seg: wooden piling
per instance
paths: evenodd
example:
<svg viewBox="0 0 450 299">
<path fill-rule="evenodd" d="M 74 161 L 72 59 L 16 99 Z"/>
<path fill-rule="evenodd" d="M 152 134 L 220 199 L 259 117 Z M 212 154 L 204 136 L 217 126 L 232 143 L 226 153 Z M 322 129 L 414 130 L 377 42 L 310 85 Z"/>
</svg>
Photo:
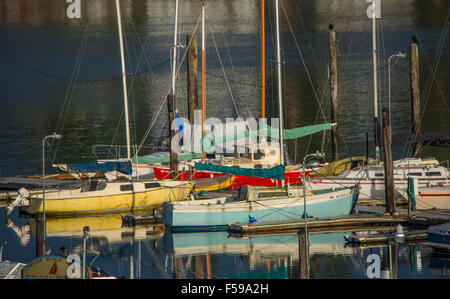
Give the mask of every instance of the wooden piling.
<svg viewBox="0 0 450 299">
<path fill-rule="evenodd" d="M 35 219 L 36 227 L 36 258 L 40 257 L 45 255 L 45 250 L 46 244 L 45 246 L 44 229 L 44 223 L 43 218 L 41 215 L 37 215 Z"/>
<path fill-rule="evenodd" d="M 421 127 L 420 106 L 419 83 L 419 60 L 418 47 L 417 43 L 412 43 L 410 46 L 410 67 L 411 99 L 411 110 L 412 132 L 413 135 L 412 140 L 412 156 L 417 157 L 420 153 L 420 143 L 415 142 L 416 137 L 421 133 Z"/>
<path fill-rule="evenodd" d="M 177 153 L 172 149 L 178 149 L 178 143 L 173 145 L 172 142 L 174 138 L 177 133 L 177 129 L 172 129 L 172 124 L 175 119 L 175 115 L 173 103 L 174 97 L 170 93 L 167 97 L 168 111 L 169 124 L 170 138 L 170 163 L 171 177 L 172 179 L 176 178 L 176 177 L 178 173 L 178 157 Z"/>
<path fill-rule="evenodd" d="M 392 279 L 398 279 L 398 249 L 396 245 L 393 245 L 391 248 L 391 252 L 390 257 L 392 269 L 391 270 Z"/>
<path fill-rule="evenodd" d="M 195 123 L 194 122 L 194 111 L 198 109 L 198 44 L 196 35 L 187 35 L 187 46 L 188 44 L 187 53 L 187 79 L 188 107 L 188 118 L 191 124 Z"/>
<path fill-rule="evenodd" d="M 331 106 L 331 123 L 338 123 L 338 110 L 337 87 L 337 48 L 335 36 L 334 25 L 332 21 L 329 26 L 330 32 L 329 42 L 330 56 L 330 66 L 329 70 L 330 84 Z M 338 142 L 337 138 L 338 134 L 338 126 L 336 125 L 331 128 L 332 152 L 332 160 L 335 161 L 339 160 L 338 149 Z"/>
<path fill-rule="evenodd" d="M 201 256 L 197 255 L 193 257 L 193 278 L 196 279 L 203 279 L 204 277 L 204 261 L 203 256 Z"/>
<path fill-rule="evenodd" d="M 386 212 L 392 215 L 396 214 L 396 208 L 394 188 L 393 166 L 390 131 L 389 114 L 389 108 L 384 108 L 382 112 L 383 120 L 383 128 L 384 158 L 385 180 L 385 186 L 386 208 Z"/>
<path fill-rule="evenodd" d="M 174 256 L 173 259 L 174 259 L 173 264 L 173 278 L 176 279 L 184 279 L 184 267 L 182 259 L 182 257 L 178 257 Z"/>
<path fill-rule="evenodd" d="M 309 279 L 308 262 L 309 257 L 308 255 L 309 249 L 308 251 L 309 242 L 307 234 L 303 231 L 302 230 L 298 232 L 299 248 L 299 273 L 300 279 Z"/>
</svg>

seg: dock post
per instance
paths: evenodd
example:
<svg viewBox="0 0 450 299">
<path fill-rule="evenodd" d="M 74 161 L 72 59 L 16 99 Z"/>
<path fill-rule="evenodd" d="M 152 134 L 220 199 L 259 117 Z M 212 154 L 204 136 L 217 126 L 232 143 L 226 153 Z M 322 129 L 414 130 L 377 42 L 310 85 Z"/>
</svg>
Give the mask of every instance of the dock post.
<svg viewBox="0 0 450 299">
<path fill-rule="evenodd" d="M 390 257 L 391 261 L 391 271 L 392 279 L 398 279 L 398 250 L 397 245 L 394 244 L 391 249 L 391 253 Z"/>
<path fill-rule="evenodd" d="M 184 273 L 183 269 L 184 269 L 182 258 L 183 257 L 176 257 L 175 255 L 173 256 L 174 260 L 173 264 L 174 266 L 173 273 L 174 275 L 173 279 L 183 279 L 184 277 Z"/>
<path fill-rule="evenodd" d="M 393 216 L 396 212 L 395 194 L 394 189 L 393 166 L 392 154 L 391 145 L 390 126 L 389 119 L 389 109 L 384 107 L 382 112 L 383 120 L 383 133 L 384 153 L 385 185 L 386 209 L 386 212 Z"/>
<path fill-rule="evenodd" d="M 193 257 L 193 278 L 196 279 L 203 279 L 204 277 L 204 261 L 202 256 L 197 255 Z"/>
<path fill-rule="evenodd" d="M 188 104 L 188 118 L 192 126 L 194 122 L 194 111 L 198 109 L 198 44 L 196 35 L 187 35 L 187 82 Z"/>
<path fill-rule="evenodd" d="M 309 279 L 309 257 L 307 253 L 310 251 L 308 250 L 309 244 L 309 239 L 307 234 L 302 230 L 301 230 L 296 234 L 298 234 L 299 244 L 299 273 L 300 279 Z"/>
<path fill-rule="evenodd" d="M 416 138 L 421 132 L 421 125 L 420 106 L 419 83 L 419 61 L 418 46 L 415 42 L 410 45 L 410 71 L 411 105 L 411 110 L 412 132 L 412 157 L 419 155 L 420 151 L 420 143 L 416 142 Z"/>
<path fill-rule="evenodd" d="M 337 87 L 337 48 L 335 36 L 334 25 L 332 21 L 329 26 L 330 32 L 329 42 L 330 58 L 330 66 L 329 70 L 330 84 L 331 106 L 331 123 L 338 124 L 338 110 Z M 332 152 L 332 161 L 336 161 L 339 160 L 338 149 L 338 139 L 337 141 L 338 133 L 338 126 L 336 125 L 331 128 Z"/>
<path fill-rule="evenodd" d="M 178 149 L 178 141 L 177 144 L 173 145 L 172 142 L 174 138 L 177 133 L 177 129 L 172 129 L 172 124 L 175 119 L 174 105 L 173 104 L 174 99 L 173 95 L 169 94 L 167 97 L 168 112 L 170 137 L 170 143 L 169 141 L 170 149 L 170 169 L 171 179 L 175 179 L 178 173 L 178 155 L 173 149 L 173 148 Z"/>
<path fill-rule="evenodd" d="M 36 258 L 40 257 L 45 255 L 45 250 L 46 244 L 44 236 L 44 228 L 43 217 L 40 215 L 36 215 L 35 222 L 36 220 Z"/>
</svg>

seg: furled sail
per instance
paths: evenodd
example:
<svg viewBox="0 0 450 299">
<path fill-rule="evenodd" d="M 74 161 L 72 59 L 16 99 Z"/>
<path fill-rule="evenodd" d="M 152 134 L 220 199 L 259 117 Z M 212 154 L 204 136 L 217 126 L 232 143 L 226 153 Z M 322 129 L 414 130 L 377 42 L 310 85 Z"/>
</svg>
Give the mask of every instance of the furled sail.
<svg viewBox="0 0 450 299">
<path fill-rule="evenodd" d="M 53 165 L 59 168 L 64 171 L 72 173 L 105 173 L 113 171 L 117 171 L 127 175 L 132 175 L 132 165 L 130 161 L 120 162 L 115 161 L 113 162 L 96 163 L 76 164 L 59 164 Z"/>
</svg>

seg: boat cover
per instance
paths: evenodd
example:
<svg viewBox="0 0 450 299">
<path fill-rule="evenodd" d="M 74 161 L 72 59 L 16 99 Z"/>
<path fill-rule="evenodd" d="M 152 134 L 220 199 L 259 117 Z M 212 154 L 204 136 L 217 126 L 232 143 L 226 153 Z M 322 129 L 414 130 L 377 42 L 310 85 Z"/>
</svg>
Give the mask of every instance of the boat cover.
<svg viewBox="0 0 450 299">
<path fill-rule="evenodd" d="M 245 168 L 230 166 L 217 165 L 213 164 L 208 164 L 197 162 L 196 161 L 194 166 L 196 170 L 202 170 L 207 171 L 216 172 L 246 176 L 253 177 L 270 178 L 279 180 L 283 180 L 285 177 L 285 165 L 279 165 L 272 168 L 261 169 Z"/>
</svg>

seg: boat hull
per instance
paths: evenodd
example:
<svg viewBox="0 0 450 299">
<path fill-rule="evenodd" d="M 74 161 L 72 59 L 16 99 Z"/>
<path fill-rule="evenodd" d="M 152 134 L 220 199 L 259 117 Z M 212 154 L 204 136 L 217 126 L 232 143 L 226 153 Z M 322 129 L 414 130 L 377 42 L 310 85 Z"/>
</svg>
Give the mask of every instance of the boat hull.
<svg viewBox="0 0 450 299">
<path fill-rule="evenodd" d="M 359 199 L 367 200 L 368 199 L 385 199 L 385 179 L 362 179 L 358 180 L 352 179 L 346 179 L 334 177 L 328 178 L 311 177 L 307 179 L 306 185 L 309 190 L 322 190 L 346 187 L 348 188 L 357 185 L 360 187 L 360 192 Z M 399 179 L 395 179 L 394 182 L 395 190 L 395 197 L 404 196 L 398 191 L 407 189 L 407 180 Z M 419 188 L 436 185 L 444 182 L 444 179 L 430 179 L 426 180 L 419 180 Z"/>
<path fill-rule="evenodd" d="M 238 223 L 246 223 L 254 221 L 262 222 L 285 221 L 300 220 L 304 218 L 304 200 L 300 193 L 295 197 L 255 201 L 244 201 L 226 202 L 225 198 L 208 200 L 201 204 L 194 201 L 186 201 L 182 203 L 171 203 L 167 202 L 163 204 L 163 221 L 166 228 L 172 231 L 188 231 L 225 230 L 229 224 Z M 351 214 L 358 196 L 357 189 L 348 190 L 329 192 L 317 195 L 307 196 L 306 211 L 307 217 L 317 218 L 341 216 Z"/>
<path fill-rule="evenodd" d="M 256 186 L 268 186 L 266 187 L 281 186 L 283 181 L 274 179 L 245 176 L 239 175 L 235 175 L 233 184 L 227 190 L 236 190 L 245 185 Z M 177 179 L 182 180 L 188 180 L 192 178 L 195 180 L 198 180 L 204 178 L 214 178 L 225 175 L 224 173 L 204 171 L 195 171 L 193 175 L 190 171 L 179 171 Z M 292 171 L 286 171 L 285 176 L 285 184 L 296 185 L 302 184 L 303 172 L 299 170 Z M 170 178 L 170 169 L 163 167 L 157 167 L 153 167 L 156 179 L 166 179 Z M 309 168 L 306 172 L 306 176 L 310 176 L 312 172 Z"/>
<path fill-rule="evenodd" d="M 175 182 L 172 184 L 163 184 L 159 187 L 138 191 L 139 187 L 134 189 L 137 191 L 107 194 L 98 191 L 81 193 L 77 192 L 70 193 L 70 191 L 56 192 L 46 195 L 45 200 L 45 214 L 51 216 L 99 215 L 104 214 L 136 212 L 153 209 L 159 207 L 166 201 L 178 201 L 185 200 L 193 188 L 193 182 Z M 42 195 L 36 196 L 30 198 L 27 212 L 30 214 L 39 214 L 43 213 L 43 200 Z"/>
<path fill-rule="evenodd" d="M 434 243 L 450 245 L 450 223 L 447 223 L 447 224 L 431 227 L 427 230 L 428 237 L 429 241 Z"/>
</svg>

